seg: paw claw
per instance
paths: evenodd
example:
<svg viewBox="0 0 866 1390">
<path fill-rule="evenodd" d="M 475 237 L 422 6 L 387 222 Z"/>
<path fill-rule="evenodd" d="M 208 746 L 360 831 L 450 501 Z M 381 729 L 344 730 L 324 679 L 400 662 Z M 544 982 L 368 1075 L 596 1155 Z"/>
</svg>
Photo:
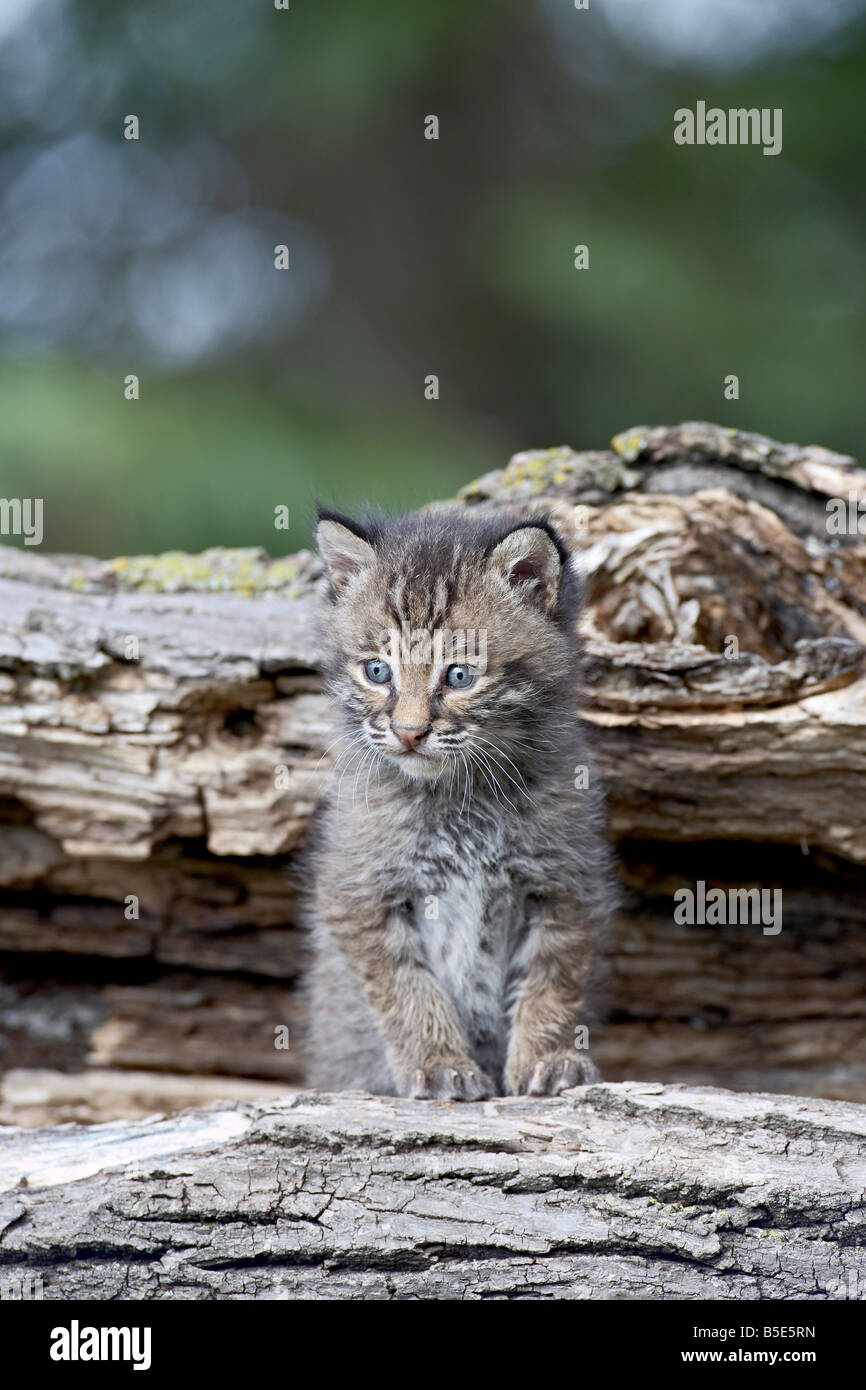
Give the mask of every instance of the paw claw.
<svg viewBox="0 0 866 1390">
<path fill-rule="evenodd" d="M 543 1095 L 547 1093 L 546 1082 L 546 1074 L 549 1069 L 544 1062 L 538 1062 L 530 1075 L 526 1090 L 526 1093 L 532 1095 Z"/>
<path fill-rule="evenodd" d="M 493 1084 L 481 1069 L 468 1061 L 464 1064 L 435 1063 L 413 1070 L 407 1082 L 406 1095 L 412 1099 L 428 1099 L 474 1101 L 481 1100 L 493 1093 Z"/>
<path fill-rule="evenodd" d="M 600 1073 L 588 1054 L 567 1053 L 553 1055 L 540 1059 L 524 1074 L 520 1084 L 516 1088 L 517 1093 L 535 1096 L 555 1096 L 568 1089 L 600 1080 Z"/>
<path fill-rule="evenodd" d="M 411 1073 L 407 1088 L 407 1094 L 408 1098 L 417 1099 L 422 1099 L 425 1095 L 426 1078 L 423 1069 L 419 1068 Z"/>
</svg>

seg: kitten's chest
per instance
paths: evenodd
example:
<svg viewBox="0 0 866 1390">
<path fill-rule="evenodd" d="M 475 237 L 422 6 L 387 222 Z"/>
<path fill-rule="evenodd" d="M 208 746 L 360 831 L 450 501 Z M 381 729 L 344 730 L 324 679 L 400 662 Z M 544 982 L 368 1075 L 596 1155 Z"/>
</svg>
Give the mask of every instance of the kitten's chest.
<svg viewBox="0 0 866 1390">
<path fill-rule="evenodd" d="M 417 925 L 423 941 L 428 964 L 438 980 L 448 986 L 452 995 L 468 991 L 482 981 L 492 982 L 506 965 L 512 928 L 513 908 L 507 884 L 476 876 L 471 878 L 453 875 L 446 880 L 437 893 L 425 895 Z"/>
<path fill-rule="evenodd" d="M 522 921 L 521 903 L 505 863 L 488 839 L 483 856 L 467 852 L 464 844 L 449 855 L 436 854 L 435 870 L 423 885 L 426 890 L 414 900 L 415 923 L 428 969 L 453 1004 L 469 1037 L 478 1045 L 492 1047 L 498 1054 L 503 1042 L 508 1002 L 508 989 Z"/>
</svg>

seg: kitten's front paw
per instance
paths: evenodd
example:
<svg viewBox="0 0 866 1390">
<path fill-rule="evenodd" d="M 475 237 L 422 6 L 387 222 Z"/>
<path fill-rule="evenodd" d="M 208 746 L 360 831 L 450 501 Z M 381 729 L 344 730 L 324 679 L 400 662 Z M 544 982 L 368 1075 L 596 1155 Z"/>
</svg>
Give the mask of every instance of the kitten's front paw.
<svg viewBox="0 0 866 1390">
<path fill-rule="evenodd" d="M 471 1101 L 481 1100 L 493 1094 L 493 1085 L 490 1079 L 480 1068 L 470 1061 L 457 1058 L 427 1064 L 412 1071 L 407 1081 L 406 1094 L 408 1098 Z"/>
<path fill-rule="evenodd" d="M 565 1052 L 550 1054 L 539 1059 L 510 1079 L 509 1090 L 511 1094 L 525 1094 L 535 1096 L 554 1096 L 572 1087 L 600 1081 L 601 1075 L 588 1053 Z"/>
</svg>

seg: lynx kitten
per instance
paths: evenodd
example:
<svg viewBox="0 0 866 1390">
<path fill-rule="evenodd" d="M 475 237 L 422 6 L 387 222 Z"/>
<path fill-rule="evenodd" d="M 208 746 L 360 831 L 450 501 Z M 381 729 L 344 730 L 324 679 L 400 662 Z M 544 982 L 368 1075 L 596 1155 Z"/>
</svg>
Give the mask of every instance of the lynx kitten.
<svg viewBox="0 0 866 1390">
<path fill-rule="evenodd" d="M 326 673 L 344 724 L 334 781 L 313 828 L 312 931 L 315 955 L 309 982 L 311 1083 L 325 1089 L 359 1088 L 410 1097 L 473 1100 L 503 1092 L 549 1095 L 599 1076 L 584 1045 L 593 947 L 614 903 L 600 792 L 589 767 L 584 730 L 576 716 L 578 579 L 562 541 L 546 519 L 491 520 L 440 509 L 395 520 L 355 520 L 321 510 L 316 538 L 331 581 L 326 628 Z"/>
</svg>

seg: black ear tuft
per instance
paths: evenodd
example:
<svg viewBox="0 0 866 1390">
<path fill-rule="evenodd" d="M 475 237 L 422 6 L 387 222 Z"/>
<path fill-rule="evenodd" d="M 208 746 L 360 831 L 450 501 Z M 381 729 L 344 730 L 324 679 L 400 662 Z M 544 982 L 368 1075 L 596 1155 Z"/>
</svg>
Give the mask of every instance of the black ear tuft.
<svg viewBox="0 0 866 1390">
<path fill-rule="evenodd" d="M 316 517 L 317 525 L 323 521 L 329 521 L 343 527 L 368 543 L 372 543 L 372 537 L 369 528 L 363 523 L 337 511 L 326 507 L 316 501 Z"/>
<path fill-rule="evenodd" d="M 497 536 L 494 544 L 498 544 L 514 531 L 523 530 L 528 527 L 539 530 L 544 531 L 554 545 L 562 565 L 566 566 L 570 559 L 570 552 L 561 536 L 549 519 L 547 513 L 521 521 L 517 521 L 502 530 Z"/>
</svg>

